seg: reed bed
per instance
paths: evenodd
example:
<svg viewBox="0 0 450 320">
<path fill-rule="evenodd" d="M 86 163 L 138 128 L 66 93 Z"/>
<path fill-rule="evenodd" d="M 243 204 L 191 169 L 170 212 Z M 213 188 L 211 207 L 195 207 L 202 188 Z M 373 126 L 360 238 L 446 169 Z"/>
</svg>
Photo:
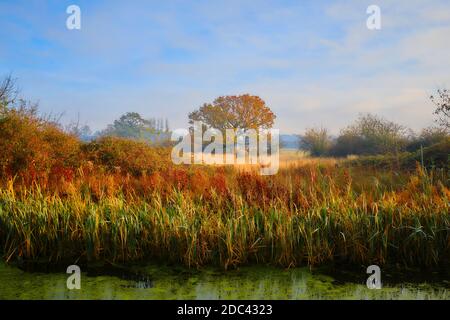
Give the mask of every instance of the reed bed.
<svg viewBox="0 0 450 320">
<path fill-rule="evenodd" d="M 62 181 L 60 186 L 51 188 L 37 184 L 19 187 L 14 180 L 9 180 L 0 189 L 0 247 L 5 260 L 10 261 L 17 259 L 57 261 L 95 261 L 126 262 L 141 260 L 163 261 L 194 267 L 205 265 L 219 265 L 225 268 L 252 263 L 269 263 L 287 267 L 305 265 L 314 266 L 335 262 L 359 265 L 368 264 L 436 267 L 450 264 L 450 193 L 447 172 L 427 172 L 420 168 L 413 174 L 364 169 L 359 171 L 333 165 L 308 163 L 303 166 L 282 167 L 276 176 L 263 177 L 251 172 L 243 172 L 229 168 L 201 167 L 172 168 L 165 171 L 136 177 L 107 173 L 87 174 L 81 170 L 72 181 Z"/>
</svg>

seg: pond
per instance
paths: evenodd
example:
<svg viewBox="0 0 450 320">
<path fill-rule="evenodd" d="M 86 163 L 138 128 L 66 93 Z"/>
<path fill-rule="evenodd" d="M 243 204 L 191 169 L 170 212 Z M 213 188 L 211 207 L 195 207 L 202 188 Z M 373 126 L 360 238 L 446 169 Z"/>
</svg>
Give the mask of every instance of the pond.
<svg viewBox="0 0 450 320">
<path fill-rule="evenodd" d="M 81 290 L 68 290 L 66 284 L 67 279 L 70 275 L 61 270 L 57 272 L 25 271 L 0 261 L 0 299 L 450 299 L 450 282 L 443 277 L 438 280 L 394 283 L 383 283 L 383 289 L 367 289 L 364 278 L 368 275 L 354 275 L 354 281 L 346 280 L 352 276 L 333 276 L 303 268 L 284 269 L 272 267 L 260 266 L 242 267 L 236 270 L 224 271 L 212 268 L 194 270 L 176 267 L 165 267 L 154 265 L 144 265 L 128 267 L 120 266 L 105 268 L 90 267 L 86 272 L 81 267 Z"/>
</svg>

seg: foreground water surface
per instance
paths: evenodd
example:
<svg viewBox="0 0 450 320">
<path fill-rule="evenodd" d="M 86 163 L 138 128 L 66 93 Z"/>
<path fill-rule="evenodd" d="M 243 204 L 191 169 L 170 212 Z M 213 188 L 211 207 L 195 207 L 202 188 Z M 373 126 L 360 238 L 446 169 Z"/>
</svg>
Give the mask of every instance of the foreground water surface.
<svg viewBox="0 0 450 320">
<path fill-rule="evenodd" d="M 371 290 L 367 288 L 361 275 L 355 276 L 356 281 L 343 280 L 323 273 L 312 272 L 306 268 L 295 268 L 286 270 L 278 268 L 261 266 L 251 267 L 244 267 L 226 272 L 216 269 L 189 270 L 184 268 L 164 267 L 153 265 L 126 267 L 119 266 L 105 270 L 91 267 L 88 271 L 82 271 L 80 290 L 68 290 L 66 284 L 69 275 L 63 272 L 26 272 L 16 267 L 0 262 L 0 299 L 450 299 L 450 279 L 441 278 L 436 281 L 404 281 L 394 284 L 384 284 L 381 290 Z"/>
</svg>

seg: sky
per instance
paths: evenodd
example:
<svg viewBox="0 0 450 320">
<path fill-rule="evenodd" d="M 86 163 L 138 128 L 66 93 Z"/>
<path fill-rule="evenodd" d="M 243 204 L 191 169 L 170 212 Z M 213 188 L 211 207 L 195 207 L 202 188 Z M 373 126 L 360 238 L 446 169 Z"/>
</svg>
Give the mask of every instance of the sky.
<svg viewBox="0 0 450 320">
<path fill-rule="evenodd" d="M 446 0 L 383 1 L 379 0 L 315 1 L 216 0 L 178 1 L 119 1 L 63 0 L 45 1 L 23 0 L 0 0 L 0 76 L 11 73 L 16 78 L 23 96 L 39 103 L 41 113 L 62 115 L 62 122 L 79 121 L 97 131 L 129 111 L 140 112 L 144 117 L 168 118 L 172 129 L 187 127 L 187 114 L 219 96 L 249 93 L 260 96 L 278 117 L 274 125 L 283 133 L 301 133 L 307 128 L 323 126 L 335 133 L 356 119 L 359 113 L 373 113 L 416 130 L 433 124 L 433 107 L 428 97 L 439 88 L 450 88 L 450 2 Z M 368 5 L 377 4 L 381 10 L 381 30 L 369 30 L 366 25 Z M 81 10 L 81 30 L 69 30 L 66 26 L 68 5 L 78 5 Z"/>
</svg>

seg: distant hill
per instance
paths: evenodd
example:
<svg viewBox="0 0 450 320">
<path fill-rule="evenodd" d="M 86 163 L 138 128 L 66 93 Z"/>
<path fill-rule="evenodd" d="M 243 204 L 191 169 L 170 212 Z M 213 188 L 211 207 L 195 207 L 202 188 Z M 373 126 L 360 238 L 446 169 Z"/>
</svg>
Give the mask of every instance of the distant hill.
<svg viewBox="0 0 450 320">
<path fill-rule="evenodd" d="M 299 142 L 299 138 L 298 135 L 292 134 L 281 134 L 280 137 L 280 147 L 284 149 L 298 149 Z"/>
</svg>

